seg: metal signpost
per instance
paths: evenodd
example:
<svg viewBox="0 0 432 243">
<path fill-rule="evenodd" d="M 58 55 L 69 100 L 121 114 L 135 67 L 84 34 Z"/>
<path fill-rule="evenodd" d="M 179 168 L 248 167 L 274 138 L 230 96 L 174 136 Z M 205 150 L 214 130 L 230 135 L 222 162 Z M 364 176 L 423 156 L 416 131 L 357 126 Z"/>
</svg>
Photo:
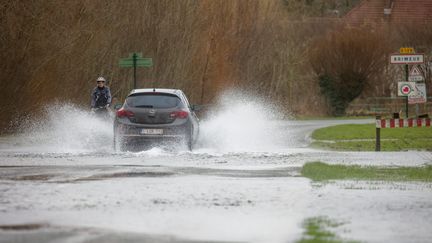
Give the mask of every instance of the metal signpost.
<svg viewBox="0 0 432 243">
<path fill-rule="evenodd" d="M 418 67 L 414 66 L 411 70 L 409 74 L 409 81 L 415 82 L 414 89 L 408 96 L 408 103 L 411 104 L 415 104 L 416 116 L 417 118 L 419 114 L 419 104 L 424 103 L 427 101 L 425 84 L 424 82 L 424 78 Z"/>
<path fill-rule="evenodd" d="M 381 147 L 380 140 L 381 142 L 380 135 L 380 128 L 381 116 L 376 116 L 376 134 L 375 151 L 381 151 Z"/>
<path fill-rule="evenodd" d="M 424 62 L 424 55 L 422 54 L 413 54 L 415 53 L 414 48 L 413 48 L 407 47 L 409 48 L 400 48 L 399 53 L 397 54 L 392 54 L 390 57 L 390 64 L 404 64 L 405 68 L 405 81 L 409 81 L 410 80 L 409 69 L 409 64 L 423 64 Z M 409 95 L 407 94 L 408 95 L 403 94 L 402 96 L 406 96 L 405 109 L 406 117 L 407 119 L 409 115 L 408 106 L 409 103 L 408 100 Z M 421 79 L 418 77 L 414 78 L 410 78 L 413 79 Z M 400 93 L 400 87 L 398 87 L 399 89 L 399 95 Z M 420 74 L 419 70 L 417 70 L 418 72 Z M 419 76 L 417 75 L 412 75 L 415 76 Z M 407 89 L 406 86 L 405 89 Z"/>
<path fill-rule="evenodd" d="M 120 67 L 133 67 L 134 71 L 134 75 L 133 88 L 136 89 L 136 68 L 139 67 L 151 67 L 153 64 L 152 58 L 144 58 L 142 57 L 142 53 L 131 53 L 128 58 L 124 58 L 120 59 L 119 63 Z"/>
<path fill-rule="evenodd" d="M 400 48 L 399 53 L 390 56 L 390 64 L 403 64 L 405 68 L 405 80 L 401 82 L 398 82 L 398 96 L 406 96 L 406 119 L 393 118 L 388 121 L 382 120 L 380 116 L 376 116 L 376 144 L 375 151 L 381 151 L 380 135 L 380 129 L 388 127 L 390 128 L 401 127 L 411 127 L 415 126 L 419 127 L 426 126 L 430 127 L 431 121 L 429 118 L 425 119 L 418 119 L 418 103 L 423 103 L 427 101 L 425 83 L 418 83 L 424 81 L 424 78 L 419 68 L 415 66 L 409 72 L 409 65 L 418 64 L 424 64 L 424 54 L 415 54 L 414 48 Z M 417 119 L 408 118 L 408 104 L 416 104 L 416 113 Z"/>
</svg>

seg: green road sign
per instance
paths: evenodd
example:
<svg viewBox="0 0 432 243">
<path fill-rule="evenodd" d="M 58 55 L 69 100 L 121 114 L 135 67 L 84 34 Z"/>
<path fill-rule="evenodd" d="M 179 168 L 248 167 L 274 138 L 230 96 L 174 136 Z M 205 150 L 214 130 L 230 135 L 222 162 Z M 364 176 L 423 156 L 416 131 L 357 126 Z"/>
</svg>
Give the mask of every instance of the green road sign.
<svg viewBox="0 0 432 243">
<path fill-rule="evenodd" d="M 136 66 L 139 67 L 150 67 L 153 65 L 152 58 L 136 58 Z M 120 67 L 132 67 L 134 66 L 134 62 L 133 58 L 122 58 L 124 59 L 120 59 L 119 63 Z"/>
<path fill-rule="evenodd" d="M 144 58 L 142 57 L 142 53 L 130 53 L 128 58 L 124 58 L 120 59 L 119 64 L 120 67 L 133 67 L 134 75 L 134 82 L 133 86 L 135 90 L 136 87 L 136 68 L 139 67 L 150 67 L 153 65 L 152 58 Z"/>
</svg>

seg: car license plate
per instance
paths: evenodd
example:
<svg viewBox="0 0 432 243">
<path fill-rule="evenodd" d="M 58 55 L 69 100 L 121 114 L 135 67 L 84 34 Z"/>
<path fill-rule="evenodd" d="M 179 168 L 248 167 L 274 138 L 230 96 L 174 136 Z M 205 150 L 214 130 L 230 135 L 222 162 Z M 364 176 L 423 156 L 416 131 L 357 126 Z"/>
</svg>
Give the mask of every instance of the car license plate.
<svg viewBox="0 0 432 243">
<path fill-rule="evenodd" d="M 141 134 L 148 135 L 162 135 L 163 133 L 163 129 L 142 129 L 141 132 Z"/>
</svg>

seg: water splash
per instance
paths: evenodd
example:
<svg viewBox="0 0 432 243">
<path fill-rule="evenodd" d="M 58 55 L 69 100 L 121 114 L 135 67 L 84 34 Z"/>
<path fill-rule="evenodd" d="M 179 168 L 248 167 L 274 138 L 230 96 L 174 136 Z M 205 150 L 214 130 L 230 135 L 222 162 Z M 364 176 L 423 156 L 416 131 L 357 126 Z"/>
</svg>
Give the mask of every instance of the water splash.
<svg viewBox="0 0 432 243">
<path fill-rule="evenodd" d="M 96 152 L 104 152 L 112 150 L 112 141 L 113 131 L 112 120 L 104 118 L 98 117 L 90 112 L 72 104 L 63 104 L 57 103 L 45 107 L 43 111 L 43 118 L 39 120 L 33 119 L 25 122 L 21 125 L 20 132 L 18 136 L 18 144 L 30 150 L 59 153 Z"/>
<path fill-rule="evenodd" d="M 169 151 L 163 149 L 163 148 L 158 147 L 154 147 L 147 150 L 142 151 L 133 153 L 134 152 L 128 152 L 137 157 L 158 157 L 160 156 L 169 154 Z"/>
<path fill-rule="evenodd" d="M 248 152 L 274 152 L 285 146 L 286 132 L 279 124 L 277 120 L 282 113 L 276 108 L 263 100 L 245 95 L 241 95 L 234 91 L 221 96 L 218 103 L 211 108 L 207 117 L 200 122 L 200 135 L 193 153 L 215 153 Z M 29 119 L 20 129 L 21 133 L 16 136 L 16 146 L 18 150 L 24 150 L 30 152 L 57 153 L 113 153 L 113 123 L 111 119 L 101 119 L 88 111 L 73 104 L 57 103 L 46 106 L 42 115 L 43 119 Z M 166 154 L 172 154 L 173 150 L 163 147 L 154 146 L 142 151 L 134 151 L 137 156 L 151 157 Z M 187 147 L 183 144 L 178 144 L 174 149 L 176 154 L 187 152 Z"/>
<path fill-rule="evenodd" d="M 200 131 L 200 139 L 197 147 L 202 150 L 210 149 L 219 152 L 255 152 L 272 151 L 280 149 L 284 137 L 281 128 L 278 124 L 278 120 L 282 113 L 273 105 L 261 99 L 246 96 L 239 93 L 232 92 L 222 95 L 217 105 L 207 118 L 201 122 Z"/>
</svg>

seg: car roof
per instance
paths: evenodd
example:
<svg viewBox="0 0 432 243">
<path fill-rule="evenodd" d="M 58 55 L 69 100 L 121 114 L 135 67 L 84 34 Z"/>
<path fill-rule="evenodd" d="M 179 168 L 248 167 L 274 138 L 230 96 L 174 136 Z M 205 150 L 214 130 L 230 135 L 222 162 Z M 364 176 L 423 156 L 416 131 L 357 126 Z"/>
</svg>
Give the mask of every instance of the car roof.
<svg viewBox="0 0 432 243">
<path fill-rule="evenodd" d="M 130 93 L 129 95 L 140 93 L 149 93 L 154 92 L 161 93 L 172 94 L 179 95 L 182 91 L 178 89 L 173 89 L 155 88 L 148 88 L 144 89 L 133 89 Z"/>
</svg>

